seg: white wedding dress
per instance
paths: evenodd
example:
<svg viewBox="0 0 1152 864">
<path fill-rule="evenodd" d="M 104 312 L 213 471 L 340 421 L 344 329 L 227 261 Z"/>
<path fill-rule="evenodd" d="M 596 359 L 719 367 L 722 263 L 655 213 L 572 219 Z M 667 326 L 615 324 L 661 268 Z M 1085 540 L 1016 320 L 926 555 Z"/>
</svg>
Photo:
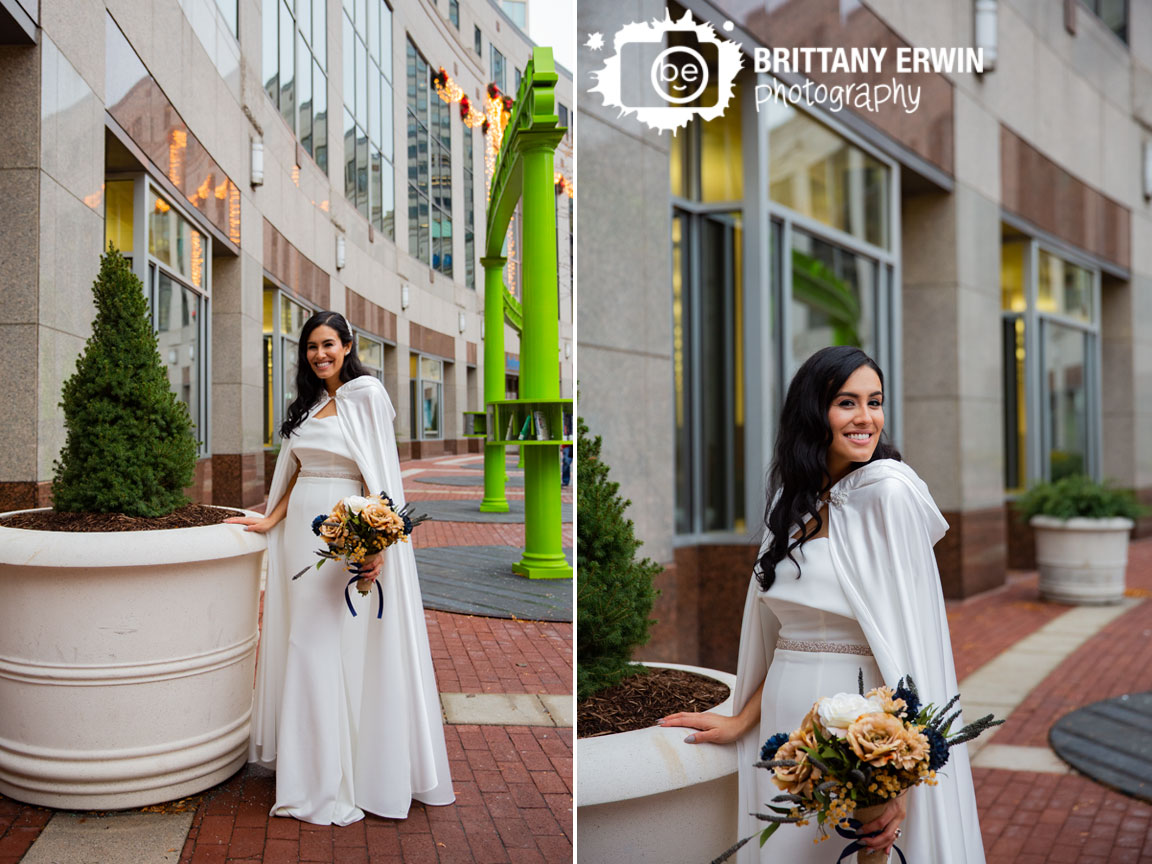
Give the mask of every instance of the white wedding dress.
<svg viewBox="0 0 1152 864">
<path fill-rule="evenodd" d="M 857 693 L 859 671 L 863 671 L 865 692 L 884 683 L 872 654 L 847 653 L 846 647 L 867 651 L 867 641 L 833 572 L 828 538 L 809 540 L 793 554 L 800 566 L 801 577 L 797 579 L 797 566 L 786 558 L 777 565 L 774 584 L 759 597 L 780 623 L 779 637 L 762 694 L 759 739 L 762 743 L 777 732 L 791 733 L 818 698 L 844 692 Z M 765 844 L 760 853 L 762 861 L 795 864 L 828 864 L 850 840 L 837 845 L 839 835 L 817 846 L 818 828 L 814 819 L 807 826 L 781 825 Z M 755 769 L 759 812 L 771 812 L 763 805 L 782 793 L 766 769 Z M 814 650 L 810 649 L 837 646 L 840 650 Z"/>
<path fill-rule="evenodd" d="M 349 417 L 315 416 L 328 400 L 324 397 L 281 449 L 280 460 L 299 460 L 300 468 L 284 520 L 269 534 L 270 555 L 250 760 L 276 769 L 276 795 L 272 815 L 293 817 L 310 823 L 346 825 L 364 818 L 364 811 L 391 818 L 406 818 L 412 799 L 442 806 L 454 800 L 431 659 L 410 543 L 386 549 L 378 581 L 383 590 L 383 617 L 377 620 L 378 590 L 363 598 L 354 588 L 349 591 L 357 616 L 350 615 L 343 590 L 351 575 L 341 562 L 327 561 L 317 570 L 315 551 L 325 548 L 310 526 L 316 515 L 327 514 L 342 497 L 362 494 L 362 475 L 345 432 Z M 397 477 L 394 488 L 385 490 L 400 502 L 404 501 Z M 346 399 L 338 406 L 356 417 Z M 290 578 L 307 565 L 308 571 L 295 581 Z M 360 441 L 360 445 L 384 446 L 389 443 Z"/>
<path fill-rule="evenodd" d="M 894 687 L 902 676 L 913 676 L 923 703 L 944 704 L 958 689 L 940 580 L 932 549 L 948 528 L 926 485 L 907 464 L 886 458 L 859 467 L 831 487 L 827 538 L 807 541 L 796 555 L 802 566 L 801 578 L 787 558 L 777 565 L 775 580 L 768 593 L 761 590 L 754 571 L 746 594 L 733 711 L 740 711 L 763 681 L 761 723 L 738 741 L 740 838 L 766 827 L 748 813 L 765 811 L 764 804 L 779 793 L 767 770 L 752 767 L 764 742 L 773 733 L 794 731 L 817 698 L 857 690 L 857 670 L 863 668 L 865 690 L 884 683 Z M 954 747 L 935 787 L 920 786 L 907 792 L 907 815 L 899 844 L 910 863 L 984 864 L 985 860 L 966 744 Z M 739 851 L 736 864 L 803 864 L 834 861 L 848 842 L 837 835 L 818 845 L 812 842 L 817 830 L 812 826 L 782 825 L 762 848 L 755 839 Z M 872 656 L 789 649 L 782 639 L 868 646 Z M 761 556 L 770 542 L 770 535 L 761 547 Z"/>
</svg>

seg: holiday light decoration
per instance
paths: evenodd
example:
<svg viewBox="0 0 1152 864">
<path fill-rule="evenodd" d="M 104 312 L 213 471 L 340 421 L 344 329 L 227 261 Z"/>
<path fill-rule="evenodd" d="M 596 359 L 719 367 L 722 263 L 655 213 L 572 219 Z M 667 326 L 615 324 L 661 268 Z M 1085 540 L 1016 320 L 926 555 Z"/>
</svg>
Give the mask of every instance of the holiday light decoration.
<svg viewBox="0 0 1152 864">
<path fill-rule="evenodd" d="M 487 85 L 485 102 L 483 111 L 477 110 L 463 90 L 448 74 L 444 67 L 439 67 L 431 76 L 431 83 L 440 99 L 448 104 L 459 104 L 461 120 L 469 128 L 480 126 L 485 139 L 485 160 L 486 178 L 490 196 L 490 187 L 505 128 L 510 119 L 514 103 L 512 96 L 504 94 L 494 82 Z"/>
<path fill-rule="evenodd" d="M 556 189 L 556 194 L 566 194 L 570 198 L 574 198 L 574 187 L 572 182 L 561 172 L 557 170 L 554 174 L 554 181 Z"/>
</svg>

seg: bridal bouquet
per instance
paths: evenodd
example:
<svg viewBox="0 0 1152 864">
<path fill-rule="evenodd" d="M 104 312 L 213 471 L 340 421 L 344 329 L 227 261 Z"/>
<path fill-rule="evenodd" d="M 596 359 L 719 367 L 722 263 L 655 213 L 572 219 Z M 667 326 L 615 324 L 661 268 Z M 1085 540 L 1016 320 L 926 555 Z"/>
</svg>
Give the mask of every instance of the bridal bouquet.
<svg viewBox="0 0 1152 864">
<path fill-rule="evenodd" d="M 959 698 L 958 694 L 942 707 L 922 706 L 912 677 L 902 679 L 895 690 L 885 686 L 864 693 L 862 673 L 857 694 L 843 693 L 817 700 L 794 732 L 774 734 L 763 746 L 757 766 L 769 770 L 782 793 L 766 805 L 771 813 L 756 814 L 758 819 L 771 823 L 759 833 L 761 846 L 784 823 L 806 824 L 814 816 L 822 829 L 818 841 L 826 838 L 829 824 L 842 836 L 858 842 L 857 828 L 879 816 L 885 804 L 918 784 L 936 785 L 936 773 L 948 762 L 950 747 L 975 739 L 987 729 L 1004 722 L 987 715 L 953 732 L 952 727 L 961 710 L 951 711 Z M 756 834 L 740 841 L 711 863 L 717 864 L 729 858 Z M 868 848 L 854 841 L 840 857 Z"/>
<path fill-rule="evenodd" d="M 320 514 L 312 522 L 313 533 L 322 538 L 328 549 L 315 551 L 321 560 L 314 565 L 318 568 L 327 560 L 344 560 L 355 574 L 345 587 L 345 600 L 352 615 L 357 616 L 347 592 L 354 582 L 361 596 L 371 593 L 373 580 L 361 578 L 360 569 L 365 560 L 395 543 L 408 541 L 408 537 L 417 526 L 427 519 L 427 515 L 414 515 L 410 503 L 397 510 L 391 498 L 385 492 L 371 496 L 349 496 L 338 502 L 329 514 Z M 382 617 L 383 603 L 382 589 L 377 586 L 381 596 L 377 618 Z M 310 568 L 306 567 L 291 578 L 296 580 Z"/>
</svg>

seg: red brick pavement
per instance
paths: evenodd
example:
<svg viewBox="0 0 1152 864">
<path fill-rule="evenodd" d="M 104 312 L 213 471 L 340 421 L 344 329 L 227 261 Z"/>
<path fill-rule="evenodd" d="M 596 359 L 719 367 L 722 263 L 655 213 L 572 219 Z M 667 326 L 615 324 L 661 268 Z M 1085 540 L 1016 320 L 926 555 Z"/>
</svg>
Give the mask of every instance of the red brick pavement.
<svg viewBox="0 0 1152 864">
<path fill-rule="evenodd" d="M 1152 864 L 1152 804 L 1122 795 L 1081 776 L 995 770 L 976 768 L 974 774 L 983 841 L 988 864 Z"/>
<path fill-rule="evenodd" d="M 392 820 L 371 816 L 348 827 L 320 826 L 267 816 L 274 798 L 274 775 L 248 768 L 201 798 L 179 864 L 294 864 L 298 862 L 334 862 L 338 864 L 527 864 L 557 864 L 572 860 L 572 735 L 569 729 L 459 725 L 444 729 L 457 801 L 446 807 L 428 807 L 415 802 L 406 820 Z"/>
<path fill-rule="evenodd" d="M 573 694 L 573 627 L 571 623 L 537 622 L 468 616 L 427 610 L 425 614 L 439 691 L 444 692 Z"/>
<path fill-rule="evenodd" d="M 525 527 L 523 523 L 490 523 L 429 521 L 422 524 L 410 537 L 414 548 L 430 548 L 454 546 L 496 546 L 503 545 L 518 548 L 525 547 Z M 572 522 L 562 525 L 562 540 L 566 548 L 572 548 Z"/>
<path fill-rule="evenodd" d="M 1069 607 L 1044 602 L 1039 598 L 1036 573 L 1012 572 L 1005 587 L 961 601 L 948 601 L 946 605 L 957 675 L 960 681 L 1020 640 L 1067 611 Z"/>
</svg>

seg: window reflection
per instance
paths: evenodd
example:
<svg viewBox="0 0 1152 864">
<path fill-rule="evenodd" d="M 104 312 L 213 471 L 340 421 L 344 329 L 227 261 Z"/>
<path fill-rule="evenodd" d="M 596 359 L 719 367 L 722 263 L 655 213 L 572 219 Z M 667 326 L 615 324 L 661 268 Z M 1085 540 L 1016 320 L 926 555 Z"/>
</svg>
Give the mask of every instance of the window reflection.
<svg viewBox="0 0 1152 864">
<path fill-rule="evenodd" d="M 877 265 L 873 260 L 853 253 L 794 228 L 792 234 L 791 367 L 789 377 L 795 373 L 806 359 L 818 350 L 829 345 L 849 345 L 860 347 L 871 356 L 876 356 L 874 327 Z"/>
<path fill-rule="evenodd" d="M 771 102 L 763 106 L 769 129 L 769 151 L 770 195 L 773 200 L 801 214 L 883 248 L 889 248 L 889 168 L 806 114 L 787 104 Z"/>
<path fill-rule="evenodd" d="M 386 191 L 393 187 L 392 70 L 392 28 L 391 11 L 383 0 L 346 0 L 341 18 L 344 37 L 344 84 L 345 196 L 370 223 L 390 238 L 394 238 L 394 200 Z"/>
<path fill-rule="evenodd" d="M 410 223 L 409 254 L 447 275 L 452 275 L 453 269 L 451 242 L 451 105 L 441 100 L 430 86 L 431 67 L 409 39 L 407 46 L 408 96 L 407 115 L 408 125 L 407 136 L 409 155 L 408 197 L 410 218 L 416 217 L 415 227 Z"/>
<path fill-rule="evenodd" d="M 1088 449 L 1088 415 L 1086 381 L 1087 336 L 1084 332 L 1050 321 L 1042 321 L 1045 395 L 1045 426 L 1050 476 L 1051 480 L 1086 472 Z"/>
<path fill-rule="evenodd" d="M 162 271 L 157 271 L 156 302 L 153 315 L 159 353 L 165 365 L 170 388 L 188 408 L 190 417 L 198 426 L 203 423 L 200 392 L 201 374 L 200 362 L 200 322 L 203 316 L 204 299 L 200 295 L 178 282 Z"/>
<path fill-rule="evenodd" d="M 326 3 L 322 0 L 263 0 L 262 25 L 262 75 L 266 92 L 300 142 L 303 149 L 311 156 L 321 170 L 327 173 L 327 144 Z"/>
</svg>

